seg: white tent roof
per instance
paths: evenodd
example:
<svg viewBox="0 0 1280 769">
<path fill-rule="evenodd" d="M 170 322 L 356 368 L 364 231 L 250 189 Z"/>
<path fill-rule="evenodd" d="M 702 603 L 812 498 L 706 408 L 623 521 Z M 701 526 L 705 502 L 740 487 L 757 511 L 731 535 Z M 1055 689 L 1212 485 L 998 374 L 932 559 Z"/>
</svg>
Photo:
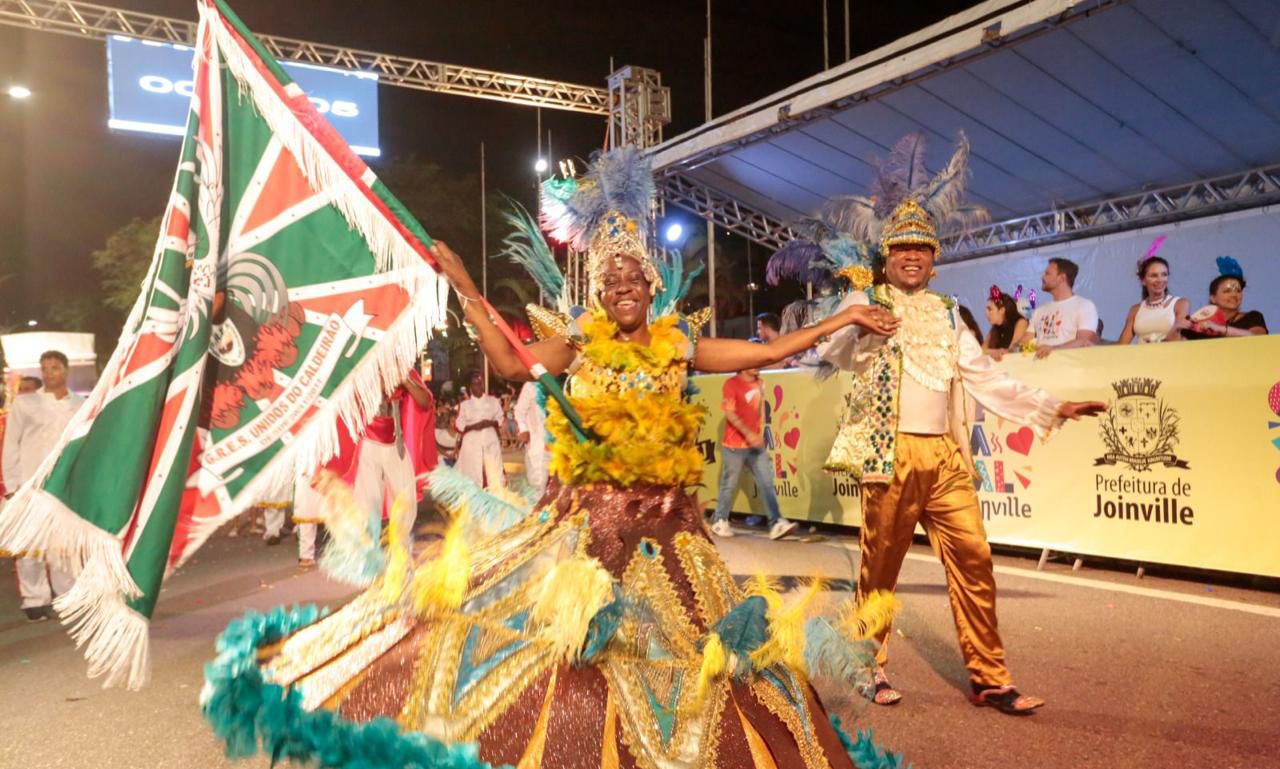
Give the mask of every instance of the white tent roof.
<svg viewBox="0 0 1280 769">
<path fill-rule="evenodd" d="M 966 131 L 972 144 L 970 199 L 1001 220 L 1147 189 L 1233 173 L 1280 162 L 1280 3 L 1275 0 L 991 0 L 670 140 L 652 150 L 659 174 L 682 174 L 784 222 L 812 213 L 830 196 L 865 191 L 872 171 L 867 158 L 883 154 L 903 134 L 918 129 L 930 137 L 929 166 L 934 170 L 946 162 L 958 131 Z"/>
</svg>

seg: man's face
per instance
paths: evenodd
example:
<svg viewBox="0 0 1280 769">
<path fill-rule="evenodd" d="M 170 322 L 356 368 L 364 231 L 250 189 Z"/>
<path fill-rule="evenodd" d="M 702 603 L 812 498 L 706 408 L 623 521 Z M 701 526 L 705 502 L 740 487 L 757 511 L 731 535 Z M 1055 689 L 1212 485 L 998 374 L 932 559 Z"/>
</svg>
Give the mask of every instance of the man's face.
<svg viewBox="0 0 1280 769">
<path fill-rule="evenodd" d="M 34 380 L 25 378 L 19 382 L 18 394 L 29 394 L 37 392 L 41 386 L 38 380 Z"/>
<path fill-rule="evenodd" d="M 760 339 L 766 342 L 774 341 L 780 335 L 778 331 L 768 324 L 762 321 L 756 321 L 756 336 Z"/>
<path fill-rule="evenodd" d="M 891 245 L 885 264 L 885 276 L 890 284 L 902 290 L 912 291 L 926 286 L 931 278 L 935 254 L 928 245 L 906 244 Z"/>
<path fill-rule="evenodd" d="M 1049 262 L 1042 276 L 1042 290 L 1049 292 L 1056 290 L 1066 278 L 1060 273 L 1056 263 Z"/>
<path fill-rule="evenodd" d="M 67 367 L 59 360 L 51 358 L 46 358 L 40 362 L 41 372 L 45 390 L 56 391 L 66 386 Z"/>
<path fill-rule="evenodd" d="M 469 391 L 473 397 L 478 397 L 484 395 L 484 380 L 482 374 L 475 374 L 469 381 Z"/>
</svg>

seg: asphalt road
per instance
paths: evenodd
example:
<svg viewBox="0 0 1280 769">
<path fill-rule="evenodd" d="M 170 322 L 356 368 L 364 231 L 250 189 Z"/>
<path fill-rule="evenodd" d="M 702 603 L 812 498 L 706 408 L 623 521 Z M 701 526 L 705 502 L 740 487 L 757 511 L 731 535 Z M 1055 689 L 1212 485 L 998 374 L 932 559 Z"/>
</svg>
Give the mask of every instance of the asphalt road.
<svg viewBox="0 0 1280 769">
<path fill-rule="evenodd" d="M 894 708 L 875 707 L 826 681 L 815 682 L 826 701 L 852 728 L 872 728 L 877 740 L 904 754 L 917 769 L 1040 767 L 1153 767 L 1280 767 L 1280 666 L 1275 657 L 1280 631 L 1280 594 L 1089 570 L 1074 573 L 1063 564 L 1036 573 L 1034 561 L 997 558 L 1001 627 L 1020 688 L 1048 699 L 1049 705 L 1032 718 L 1014 718 L 969 706 L 941 569 L 925 546 L 917 546 L 907 558 L 899 588 L 905 606 L 896 627 L 890 673 L 906 699 Z M 297 602 L 337 603 L 351 591 L 316 572 L 299 572 L 291 540 L 270 549 L 259 540 L 218 536 L 167 584 L 152 625 L 153 681 L 141 692 L 104 690 L 84 676 L 84 663 L 56 623 L 26 624 L 19 610 L 10 562 L 0 561 L 0 769 L 202 769 L 267 767 L 268 761 L 228 762 L 199 715 L 197 700 L 214 639 L 227 622 L 247 610 Z M 772 542 L 756 535 L 721 541 L 733 572 L 848 578 L 857 564 L 850 540 Z"/>
</svg>

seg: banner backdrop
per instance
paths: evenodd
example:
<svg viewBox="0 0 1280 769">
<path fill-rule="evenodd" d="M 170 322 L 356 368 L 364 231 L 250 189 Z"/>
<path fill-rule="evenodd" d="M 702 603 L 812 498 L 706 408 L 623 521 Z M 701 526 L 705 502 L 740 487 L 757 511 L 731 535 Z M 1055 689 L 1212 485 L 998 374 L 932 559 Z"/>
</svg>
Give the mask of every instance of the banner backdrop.
<svg viewBox="0 0 1280 769">
<path fill-rule="evenodd" d="M 1014 376 L 1064 399 L 1108 401 L 1113 409 L 1101 418 L 1069 423 L 1045 442 L 1036 441 L 1029 430 L 980 412 L 970 436 L 981 485 L 979 495 L 989 539 L 992 543 L 1280 577 L 1280 336 L 1128 347 L 1101 347 L 1059 352 L 1044 360 L 1013 354 L 1001 365 Z M 825 474 L 821 468 L 836 432 L 841 403 L 848 391 L 847 373 L 821 382 L 801 371 L 770 371 L 763 374 L 777 496 L 785 518 L 859 526 L 859 489 L 849 478 Z M 719 400 L 725 375 L 695 377 L 699 399 L 712 411 L 701 436 L 707 494 L 713 498 L 719 482 L 720 437 L 725 423 Z M 753 481 L 746 474 L 733 508 L 737 513 L 761 511 Z"/>
</svg>

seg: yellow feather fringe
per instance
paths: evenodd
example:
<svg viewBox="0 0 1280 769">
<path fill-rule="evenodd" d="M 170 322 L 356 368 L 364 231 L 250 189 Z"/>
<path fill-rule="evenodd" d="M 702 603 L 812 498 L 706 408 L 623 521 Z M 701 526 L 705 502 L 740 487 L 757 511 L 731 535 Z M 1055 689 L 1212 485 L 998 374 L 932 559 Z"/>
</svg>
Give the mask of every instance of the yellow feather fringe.
<svg viewBox="0 0 1280 769">
<path fill-rule="evenodd" d="M 859 606 L 850 603 L 842 613 L 837 626 L 844 637 L 852 641 L 858 641 L 873 638 L 890 625 L 901 608 L 901 602 L 891 591 L 880 590 L 870 593 Z"/>
<path fill-rule="evenodd" d="M 400 521 L 406 520 L 405 513 L 411 503 L 406 494 L 399 494 L 393 504 L 386 530 L 387 542 L 386 552 L 387 556 L 387 564 L 382 577 L 381 596 L 384 602 L 388 604 L 398 603 L 404 591 L 410 570 L 411 556 L 409 543 Z"/>
<path fill-rule="evenodd" d="M 542 579 L 530 616 L 531 622 L 540 627 L 539 638 L 550 645 L 564 663 L 576 662 L 579 658 L 589 629 L 590 621 L 614 596 L 612 577 L 596 559 L 570 558 L 556 564 Z"/>
<path fill-rule="evenodd" d="M 443 610 L 458 609 L 465 598 L 470 576 L 470 555 L 464 532 L 467 515 L 459 514 L 453 520 L 447 529 L 439 556 L 420 565 L 415 572 L 411 587 L 414 611 L 420 616 L 431 616 Z"/>
<path fill-rule="evenodd" d="M 713 682 L 722 676 L 726 672 L 729 661 L 729 657 L 719 635 L 713 631 L 707 635 L 702 652 L 702 662 L 696 687 L 694 700 L 689 707 L 693 709 L 700 708 L 704 702 Z"/>
<path fill-rule="evenodd" d="M 819 578 L 810 581 L 803 596 L 789 607 L 783 607 L 781 597 L 775 586 L 768 584 L 767 578 L 759 578 L 759 588 L 768 592 L 752 593 L 762 596 L 769 605 L 768 616 L 770 638 L 750 656 L 754 669 L 760 670 L 779 663 L 784 663 L 795 672 L 808 674 L 804 658 L 806 639 L 804 632 L 805 614 L 814 601 L 827 587 L 825 580 Z"/>
</svg>

